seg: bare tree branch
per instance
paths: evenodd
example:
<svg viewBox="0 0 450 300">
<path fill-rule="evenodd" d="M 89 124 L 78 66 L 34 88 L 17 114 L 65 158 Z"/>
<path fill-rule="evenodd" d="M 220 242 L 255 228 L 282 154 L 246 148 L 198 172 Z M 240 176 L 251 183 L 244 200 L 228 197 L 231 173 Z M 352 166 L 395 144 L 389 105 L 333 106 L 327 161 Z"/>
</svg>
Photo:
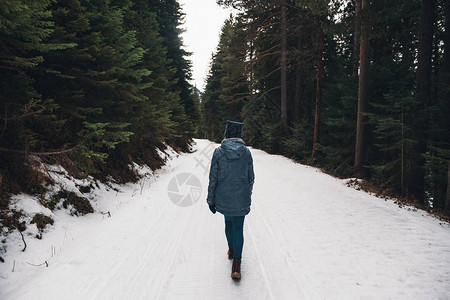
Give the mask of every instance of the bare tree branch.
<svg viewBox="0 0 450 300">
<path fill-rule="evenodd" d="M 47 152 L 32 152 L 21 150 L 8 149 L 6 148 L 0 147 L 0 151 L 6 152 L 19 153 L 30 155 L 42 156 L 45 155 L 57 155 L 67 153 L 73 151 L 76 147 L 76 146 L 72 148 L 59 151 Z"/>
<path fill-rule="evenodd" d="M 24 247 L 22 251 L 22 252 L 26 252 L 25 251 L 27 247 L 27 244 L 26 243 L 22 232 L 18 229 L 17 229 L 21 235 L 22 239 L 24 243 Z"/>
</svg>

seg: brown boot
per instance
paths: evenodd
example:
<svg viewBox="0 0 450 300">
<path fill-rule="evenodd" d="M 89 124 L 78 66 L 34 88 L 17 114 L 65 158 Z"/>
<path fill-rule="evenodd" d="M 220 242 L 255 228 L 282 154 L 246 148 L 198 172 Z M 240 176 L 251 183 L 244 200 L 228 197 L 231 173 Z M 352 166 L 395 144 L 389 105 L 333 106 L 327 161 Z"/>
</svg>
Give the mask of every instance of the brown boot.
<svg viewBox="0 0 450 300">
<path fill-rule="evenodd" d="M 228 258 L 229 260 L 233 260 L 233 248 L 230 247 L 227 253 L 228 254 Z"/>
<path fill-rule="evenodd" d="M 240 272 L 241 260 L 239 259 L 234 259 L 233 262 L 232 268 L 232 272 L 231 277 L 234 279 L 241 279 L 241 270 Z"/>
</svg>

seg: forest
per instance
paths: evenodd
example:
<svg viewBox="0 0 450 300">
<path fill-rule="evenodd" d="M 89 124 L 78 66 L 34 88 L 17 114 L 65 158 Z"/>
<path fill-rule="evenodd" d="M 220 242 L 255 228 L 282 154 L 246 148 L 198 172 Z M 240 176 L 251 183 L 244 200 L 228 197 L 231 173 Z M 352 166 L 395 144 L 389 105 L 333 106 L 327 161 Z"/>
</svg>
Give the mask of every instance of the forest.
<svg viewBox="0 0 450 300">
<path fill-rule="evenodd" d="M 450 49 L 450 0 L 330 0 L 217 0 L 218 5 L 235 8 L 235 12 L 223 25 L 217 50 L 213 54 L 204 92 L 200 94 L 191 84 L 191 62 L 182 42 L 183 12 L 177 0 L 2 0 L 0 5 L 0 209 L 7 209 L 10 195 L 22 192 L 40 194 L 49 183 L 42 164 L 60 164 L 73 176 L 79 178 L 90 176 L 100 180 L 114 180 L 118 183 L 137 180 L 132 163 L 158 168 L 164 164 L 157 152 L 170 146 L 179 151 L 191 151 L 192 138 L 199 137 L 218 142 L 222 141 L 224 122 L 228 119 L 245 122 L 244 139 L 248 145 L 320 168 L 333 176 L 363 179 L 367 187 L 382 195 L 395 197 L 442 215 L 450 216 Z"/>
<path fill-rule="evenodd" d="M 130 166 L 135 162 L 155 169 L 164 164 L 156 149 L 164 150 L 168 145 L 179 151 L 189 151 L 191 141 L 196 132 L 200 117 L 198 97 L 189 81 L 191 76 L 189 54 L 184 50 L 181 37 L 183 12 L 177 0 L 1 0 L 0 5 L 0 178 L 1 193 L 0 209 L 7 209 L 9 195 L 21 192 L 40 194 L 50 183 L 42 164 L 60 164 L 76 178 L 91 176 L 97 179 L 124 182 L 135 180 L 137 176 Z"/>
<path fill-rule="evenodd" d="M 225 119 L 236 119 L 245 123 L 244 141 L 251 146 L 288 157 L 299 162 L 315 166 L 337 177 L 363 179 L 367 188 L 380 194 L 390 196 L 439 214 L 450 215 L 450 73 L 450 0 L 412 0 L 380 1 L 360 0 L 344 1 L 280 0 L 276 1 L 260 0 L 251 1 L 229 0 L 217 0 L 218 5 L 234 8 L 237 12 L 226 21 L 222 28 L 219 45 L 212 57 L 211 66 L 201 104 L 202 118 L 199 135 L 215 141 L 222 140 Z"/>
</svg>

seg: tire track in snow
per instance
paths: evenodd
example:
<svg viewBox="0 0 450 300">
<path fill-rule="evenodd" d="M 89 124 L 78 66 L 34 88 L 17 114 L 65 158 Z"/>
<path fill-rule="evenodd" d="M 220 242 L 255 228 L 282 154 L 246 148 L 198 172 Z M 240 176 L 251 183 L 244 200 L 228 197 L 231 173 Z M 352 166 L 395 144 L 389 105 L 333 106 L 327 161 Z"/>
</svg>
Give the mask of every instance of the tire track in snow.
<svg viewBox="0 0 450 300">
<path fill-rule="evenodd" d="M 315 295 L 310 286 L 304 287 L 307 281 L 303 274 L 296 271 L 293 266 L 296 262 L 292 259 L 293 255 L 289 249 L 290 243 L 287 242 L 282 233 L 278 234 L 274 234 L 273 227 L 278 225 L 282 225 L 282 219 L 275 213 L 282 203 L 281 201 L 272 201 L 279 198 L 277 193 L 272 197 L 268 196 L 275 191 L 279 191 L 286 188 L 285 183 L 292 181 L 292 177 L 285 178 L 285 174 L 278 169 L 275 176 L 278 180 L 274 183 L 273 178 L 274 174 L 268 174 L 263 172 L 259 172 L 257 167 L 255 176 L 257 179 L 257 184 L 255 187 L 259 192 L 263 191 L 267 187 L 271 187 L 267 193 L 262 194 L 258 197 L 258 193 L 254 194 L 253 198 L 259 198 L 253 205 L 250 218 L 255 217 L 253 225 L 258 227 L 257 234 L 264 234 L 260 242 L 262 246 L 266 245 L 272 250 L 268 252 L 268 257 L 272 257 L 267 266 L 270 274 L 271 267 L 270 263 L 276 262 L 276 267 L 272 267 L 276 272 L 273 277 L 278 276 L 281 283 L 286 284 L 287 280 L 291 279 L 292 284 L 297 286 L 298 296 L 304 299 L 316 299 Z M 260 154 L 267 154 L 253 150 L 255 164 L 265 163 L 260 158 Z M 282 277 L 280 272 L 284 270 L 288 271 Z M 298 183 L 287 186 L 297 188 Z M 283 292 L 282 286 L 277 287 Z M 271 219 L 267 216 L 270 211 Z M 270 226 L 268 220 L 272 221 Z M 272 255 L 273 251 L 277 253 Z M 267 245 L 263 243 L 267 241 Z M 276 283 L 278 281 L 273 278 Z M 267 202 L 271 199 L 270 203 Z"/>
<path fill-rule="evenodd" d="M 136 240 L 134 247 L 130 248 L 125 257 L 114 268 L 109 274 L 108 278 L 103 280 L 102 286 L 96 290 L 98 291 L 92 299 L 104 299 L 104 295 L 107 294 L 110 289 L 110 283 L 114 281 L 117 277 L 122 278 L 125 270 L 137 255 L 135 254 L 140 252 L 140 248 L 145 247 L 145 253 L 147 253 L 157 246 L 157 243 L 143 243 L 147 246 L 143 246 L 142 240 Z M 152 231 L 153 233 L 153 229 L 158 223 L 162 219 L 166 219 L 167 215 L 165 213 L 171 205 L 170 201 L 159 212 L 147 228 L 146 232 L 143 236 L 147 238 Z M 131 282 L 131 278 L 128 278 L 127 282 Z M 143 265 L 141 264 L 139 268 L 142 269 Z M 123 282 L 123 280 L 118 280 L 119 282 Z M 131 268 L 132 270 L 135 268 Z"/>
<path fill-rule="evenodd" d="M 194 207 L 191 207 L 190 210 L 189 214 L 185 214 L 187 215 L 183 221 L 184 222 L 179 222 L 180 226 L 178 226 L 177 230 L 178 234 L 177 234 L 172 238 L 170 244 L 169 242 L 168 250 L 173 252 L 169 255 L 169 258 L 170 264 L 167 266 L 166 271 L 160 286 L 158 292 L 156 299 L 160 299 L 161 294 L 163 290 L 167 285 L 167 281 L 169 274 L 169 273 L 173 268 L 175 264 L 175 260 L 177 253 L 178 247 L 182 238 L 188 227 L 189 226 L 186 226 L 189 221 L 190 220 L 194 210 Z"/>
<path fill-rule="evenodd" d="M 291 253 L 288 249 L 284 250 L 277 241 L 277 238 L 273 231 L 267 223 L 266 218 L 262 216 L 262 213 L 258 210 L 254 211 L 254 212 L 261 220 L 261 222 L 264 226 L 267 232 L 269 233 L 270 239 L 274 240 L 274 243 L 283 257 L 289 270 L 289 271 L 292 275 L 292 277 L 295 281 L 299 290 L 305 299 L 313 299 L 315 298 L 311 296 L 311 293 L 307 293 L 300 282 L 298 278 L 298 273 L 293 270 L 292 265 L 293 262 Z M 284 242 L 286 244 L 287 244 L 285 240 Z M 286 255 L 286 251 L 287 253 L 289 255 Z"/>
<path fill-rule="evenodd" d="M 214 222 L 213 224 L 209 224 L 209 236 L 214 237 L 211 241 L 211 250 L 208 268 L 209 275 L 208 286 L 208 295 L 210 295 L 210 299 L 237 299 L 234 292 L 234 287 L 230 277 L 231 273 L 231 267 L 232 263 L 227 258 L 227 252 L 228 247 L 223 229 L 223 222 Z M 224 236 L 218 235 L 220 231 Z M 208 213 L 210 213 L 207 207 Z"/>
<path fill-rule="evenodd" d="M 148 234 L 147 239 L 151 245 L 143 256 L 143 261 L 141 261 L 140 265 L 133 277 L 130 289 L 130 291 L 140 291 L 135 286 L 142 283 L 138 278 L 145 278 L 146 272 L 152 269 L 153 264 L 152 262 L 155 258 L 154 252 L 160 250 L 161 245 L 167 240 L 169 235 L 168 233 L 172 233 L 170 240 L 171 242 L 174 238 L 174 237 L 179 230 L 179 228 L 175 228 L 169 224 L 170 225 L 162 226 L 165 230 L 157 230 L 158 235 L 155 237 Z M 148 290 L 151 289 L 151 285 L 145 285 L 143 289 L 141 286 L 140 294 L 147 293 Z M 141 296 L 137 298 L 132 293 L 127 295 L 127 299 L 147 299 Z M 157 275 L 158 277 L 158 272 L 155 271 L 151 272 L 152 277 L 150 277 L 153 281 Z M 166 216 L 165 219 L 169 220 L 178 219 L 175 217 L 173 218 Z M 153 234 L 156 230 L 151 230 Z M 172 215 L 176 216 L 177 212 Z"/>
<path fill-rule="evenodd" d="M 141 295 L 138 299 L 148 299 L 142 295 L 148 296 L 150 293 L 154 299 L 155 286 L 161 285 L 158 291 L 158 298 L 160 295 L 160 291 L 165 285 L 165 281 L 169 275 L 169 271 L 175 263 L 176 254 L 176 250 L 186 229 L 186 225 L 191 217 L 194 207 L 190 207 L 190 213 L 186 213 L 186 208 L 181 208 L 175 205 L 167 199 L 167 203 L 150 225 L 143 237 L 144 242 L 147 241 L 144 251 L 142 242 L 136 245 L 133 250 L 129 251 L 128 257 L 123 259 L 121 264 L 114 269 L 113 274 L 108 281 L 112 283 L 116 282 L 120 282 L 120 278 L 126 276 L 126 274 L 133 274 L 126 277 L 126 283 L 124 286 L 129 292 L 126 299 L 136 299 L 135 295 Z M 171 252 L 172 259 L 170 265 L 164 264 L 166 271 L 164 279 L 161 281 L 161 271 L 160 263 L 168 261 L 164 255 Z M 179 173 L 189 169 L 183 162 L 171 169 L 171 171 L 163 175 L 169 175 L 175 173 Z M 108 293 L 111 284 L 106 282 L 102 290 Z M 143 281 L 151 283 L 139 288 L 135 285 L 142 284 L 143 280 L 141 278 L 147 278 Z M 126 265 L 134 262 L 138 262 L 138 266 L 134 268 Z M 170 241 L 168 246 L 161 252 L 161 246 L 168 243 L 166 241 Z M 119 295 L 110 293 L 113 298 Z M 183 222 L 179 219 L 186 215 Z M 104 296 L 103 291 L 98 294 Z M 159 180 L 164 181 L 163 176 Z M 172 210 L 167 208 L 172 206 Z"/>
<path fill-rule="evenodd" d="M 249 235 L 251 238 L 252 243 L 256 259 L 259 267 L 261 271 L 261 274 L 266 284 L 269 295 L 269 299 L 274 299 L 274 298 L 270 283 L 268 279 L 266 271 L 262 263 L 259 252 L 256 245 L 254 238 L 253 230 L 251 227 L 250 222 L 248 222 Z"/>
</svg>

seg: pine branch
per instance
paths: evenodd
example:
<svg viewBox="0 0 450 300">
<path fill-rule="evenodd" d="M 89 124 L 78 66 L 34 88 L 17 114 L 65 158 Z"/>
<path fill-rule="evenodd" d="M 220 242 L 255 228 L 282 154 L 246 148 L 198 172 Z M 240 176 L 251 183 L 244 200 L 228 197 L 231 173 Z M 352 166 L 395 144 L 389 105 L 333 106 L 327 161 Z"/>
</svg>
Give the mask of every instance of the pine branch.
<svg viewBox="0 0 450 300">
<path fill-rule="evenodd" d="M 282 68 L 280 67 L 277 68 L 265 75 L 255 80 L 255 82 L 257 82 L 267 77 L 280 70 Z"/>
<path fill-rule="evenodd" d="M 279 89 L 281 88 L 280 84 L 279 86 L 276 86 L 268 90 L 263 93 L 258 97 L 253 101 L 257 101 L 268 93 L 274 90 Z"/>
<path fill-rule="evenodd" d="M 5 116 L 0 116 L 0 119 L 4 119 L 6 121 L 12 120 L 16 120 L 24 118 L 38 114 L 42 113 L 45 109 L 43 107 L 42 109 L 35 111 L 25 113 L 21 115 L 10 117 L 9 118 Z"/>
</svg>

